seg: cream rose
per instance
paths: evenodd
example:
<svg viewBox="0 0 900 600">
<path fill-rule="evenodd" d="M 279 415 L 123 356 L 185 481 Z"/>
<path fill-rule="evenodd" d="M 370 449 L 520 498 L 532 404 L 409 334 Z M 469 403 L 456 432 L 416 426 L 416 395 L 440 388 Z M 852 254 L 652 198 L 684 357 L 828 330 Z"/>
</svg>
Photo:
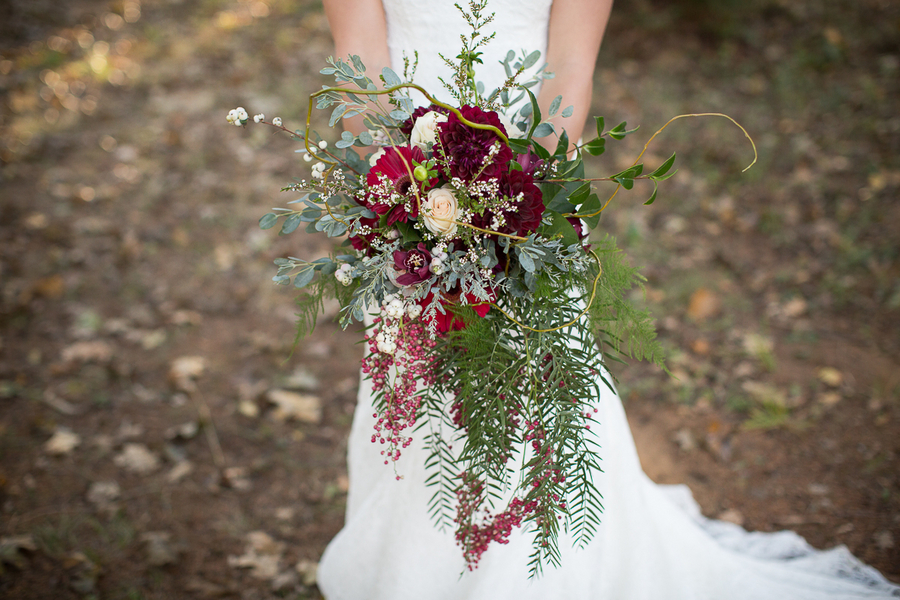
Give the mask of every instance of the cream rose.
<svg viewBox="0 0 900 600">
<path fill-rule="evenodd" d="M 416 146 L 425 151 L 428 143 L 434 143 L 436 139 L 436 130 L 438 123 L 447 122 L 448 116 L 435 111 L 430 111 L 416 119 L 410 136 L 410 143 L 414 146 Z"/>
<path fill-rule="evenodd" d="M 440 188 L 433 188 L 428 192 L 426 200 L 422 203 L 420 213 L 426 228 L 433 233 L 441 236 L 448 237 L 456 233 L 457 228 L 456 219 L 459 213 L 457 200 L 451 187 L 447 185 Z"/>
</svg>

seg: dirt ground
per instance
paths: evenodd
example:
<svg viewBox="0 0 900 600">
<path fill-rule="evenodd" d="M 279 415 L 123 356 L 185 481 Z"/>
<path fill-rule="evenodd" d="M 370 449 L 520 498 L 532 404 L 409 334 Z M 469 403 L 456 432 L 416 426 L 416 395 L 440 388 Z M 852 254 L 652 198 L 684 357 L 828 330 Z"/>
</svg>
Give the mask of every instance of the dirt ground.
<svg viewBox="0 0 900 600">
<path fill-rule="evenodd" d="M 294 176 L 308 175 L 291 141 L 261 128 L 238 129 L 225 123 L 225 113 L 238 104 L 299 127 L 309 93 L 325 82 L 316 72 L 332 49 L 320 3 L 304 0 L 8 0 L 0 8 L 0 595 L 5 598 L 316 598 L 314 564 L 342 523 L 347 484 L 344 455 L 357 384 L 360 333 L 327 322 L 293 350 L 292 292 L 270 284 L 275 257 L 320 255 L 330 248 L 325 238 L 258 230 L 258 217 L 291 199 L 277 191 Z M 752 531 L 795 530 L 818 548 L 841 544 L 894 581 L 900 581 L 900 362 L 900 7 L 889 0 L 639 1 L 616 5 L 595 78 L 594 114 L 642 128 L 591 166 L 600 175 L 629 165 L 651 133 L 677 113 L 726 112 L 747 127 L 759 146 L 760 163 L 741 174 L 753 154 L 740 132 L 724 119 L 684 119 L 674 124 L 650 147 L 649 165 L 677 150 L 679 170 L 652 207 L 641 206 L 645 189 L 618 196 L 599 228 L 616 236 L 648 278 L 645 301 L 657 317 L 673 377 L 640 363 L 615 370 L 644 467 L 656 482 L 689 484 L 706 515 L 736 521 Z"/>
</svg>

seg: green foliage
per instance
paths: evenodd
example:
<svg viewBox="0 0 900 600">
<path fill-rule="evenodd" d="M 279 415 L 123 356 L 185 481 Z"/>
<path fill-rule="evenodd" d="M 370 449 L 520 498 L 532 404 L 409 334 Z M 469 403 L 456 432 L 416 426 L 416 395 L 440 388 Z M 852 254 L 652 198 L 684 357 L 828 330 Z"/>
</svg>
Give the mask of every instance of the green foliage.
<svg viewBox="0 0 900 600">
<path fill-rule="evenodd" d="M 596 297 L 591 305 L 589 313 L 591 320 L 603 343 L 617 353 L 640 360 L 645 360 L 664 368 L 664 350 L 657 340 L 655 326 L 649 311 L 639 309 L 627 299 L 630 291 L 636 286 L 643 288 L 643 278 L 639 273 L 639 269 L 633 267 L 628 263 L 626 255 L 616 246 L 615 239 L 608 235 L 594 243 L 594 251 L 599 258 L 602 269 L 602 275 L 599 283 L 596 287 Z"/>
</svg>

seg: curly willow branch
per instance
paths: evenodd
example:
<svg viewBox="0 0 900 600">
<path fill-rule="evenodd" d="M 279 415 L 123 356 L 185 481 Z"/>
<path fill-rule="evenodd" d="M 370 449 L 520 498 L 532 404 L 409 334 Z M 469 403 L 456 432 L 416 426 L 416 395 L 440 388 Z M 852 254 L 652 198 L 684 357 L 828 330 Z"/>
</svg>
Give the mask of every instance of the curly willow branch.
<svg viewBox="0 0 900 600">
<path fill-rule="evenodd" d="M 745 172 L 751 168 L 758 160 L 758 154 L 756 146 L 746 129 L 730 116 L 720 113 L 697 113 L 695 114 L 684 114 L 676 116 L 672 118 L 651 136 L 645 144 L 641 152 L 632 164 L 632 166 L 637 165 L 647 150 L 651 142 L 664 130 L 672 123 L 677 120 L 690 117 L 721 117 L 730 121 L 738 127 L 743 133 L 750 143 L 754 153 L 754 157 L 751 163 L 741 171 Z M 603 212 L 621 188 L 622 184 L 618 184 L 612 194 L 601 208 L 597 211 L 593 213 L 584 215 L 574 214 L 563 215 L 567 217 L 584 218 L 589 218 L 598 215 Z"/>
</svg>

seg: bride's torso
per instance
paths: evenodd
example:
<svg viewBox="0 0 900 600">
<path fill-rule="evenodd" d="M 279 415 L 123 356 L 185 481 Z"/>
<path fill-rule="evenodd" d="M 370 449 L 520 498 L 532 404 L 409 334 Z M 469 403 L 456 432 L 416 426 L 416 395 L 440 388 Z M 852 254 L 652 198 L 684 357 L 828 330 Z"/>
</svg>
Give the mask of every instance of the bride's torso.
<svg viewBox="0 0 900 600">
<path fill-rule="evenodd" d="M 469 36 L 472 30 L 451 0 L 383 0 L 388 29 L 388 44 L 394 69 L 402 76 L 404 54 L 413 62 L 414 51 L 418 50 L 418 65 L 414 81 L 442 100 L 450 99 L 439 78 L 452 83 L 452 74 L 440 55 L 452 60 L 459 54 L 461 47 L 460 35 Z M 485 46 L 481 48 L 483 64 L 476 67 L 476 78 L 484 83 L 487 92 L 497 87 L 506 79 L 504 69 L 500 62 L 510 49 L 518 53 L 539 50 L 543 56 L 546 52 L 548 23 L 552 0 L 491 0 L 483 16 L 495 13 L 494 21 L 483 28 L 480 33 L 487 36 L 495 32 L 495 37 Z"/>
</svg>

